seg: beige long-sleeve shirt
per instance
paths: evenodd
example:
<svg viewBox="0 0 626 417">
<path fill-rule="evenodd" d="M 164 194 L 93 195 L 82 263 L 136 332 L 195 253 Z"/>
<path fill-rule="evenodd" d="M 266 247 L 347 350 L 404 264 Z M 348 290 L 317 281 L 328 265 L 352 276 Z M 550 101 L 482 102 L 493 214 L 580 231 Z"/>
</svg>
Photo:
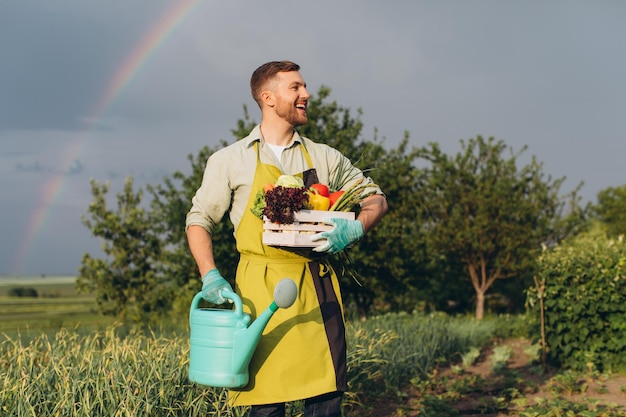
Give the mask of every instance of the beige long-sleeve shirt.
<svg viewBox="0 0 626 417">
<path fill-rule="evenodd" d="M 261 162 L 271 164 L 280 168 L 284 174 L 296 174 L 315 167 L 320 183 L 329 184 L 332 177 L 337 175 L 339 167 L 343 167 L 345 176 L 352 179 L 342 189 L 348 188 L 353 182 L 363 178 L 365 184 L 373 184 L 372 178 L 367 177 L 336 149 L 301 136 L 295 131 L 291 142 L 283 152 L 280 162 L 263 140 L 260 126 L 256 126 L 247 137 L 215 152 L 209 158 L 205 169 L 202 183 L 192 200 L 192 206 L 186 217 L 186 227 L 193 225 L 203 226 L 210 234 L 214 227 L 230 208 L 230 218 L 236 230 L 246 208 L 254 177 L 257 159 L 254 143 L 259 141 L 259 153 Z M 301 142 L 312 158 L 313 167 L 309 167 L 299 145 Z M 381 190 L 376 188 L 377 193 L 382 194 Z"/>
</svg>

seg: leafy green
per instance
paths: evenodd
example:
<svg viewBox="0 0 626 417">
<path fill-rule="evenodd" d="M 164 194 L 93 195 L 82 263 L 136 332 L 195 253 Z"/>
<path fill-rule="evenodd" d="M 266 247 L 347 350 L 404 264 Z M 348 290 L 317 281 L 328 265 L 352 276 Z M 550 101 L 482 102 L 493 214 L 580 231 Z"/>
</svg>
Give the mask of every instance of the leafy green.
<svg viewBox="0 0 626 417">
<path fill-rule="evenodd" d="M 265 198 L 265 193 L 262 189 L 257 192 L 254 202 L 252 209 L 251 207 L 251 212 L 257 217 L 262 219 L 263 217 L 263 213 L 266 205 Z"/>
</svg>

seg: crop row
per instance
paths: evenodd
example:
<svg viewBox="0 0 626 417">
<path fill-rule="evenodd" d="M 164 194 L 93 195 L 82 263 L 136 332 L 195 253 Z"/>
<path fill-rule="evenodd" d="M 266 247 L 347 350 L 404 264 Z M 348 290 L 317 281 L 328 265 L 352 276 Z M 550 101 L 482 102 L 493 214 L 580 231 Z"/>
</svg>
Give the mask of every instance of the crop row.
<svg viewBox="0 0 626 417">
<path fill-rule="evenodd" d="M 0 414 L 16 416 L 214 416 L 243 416 L 244 409 L 229 408 L 224 390 L 200 386 L 187 381 L 189 345 L 187 333 L 165 335 L 110 325 L 105 331 L 94 331 L 87 334 L 63 328 L 51 336 L 42 334 L 27 341 L 5 335 L 0 344 Z M 424 374 L 441 358 L 463 353 L 471 347 L 487 343 L 495 328 L 488 322 L 437 316 L 394 314 L 352 323 L 348 327 L 349 351 L 349 380 L 351 391 L 346 397 L 345 407 L 362 406 L 367 397 L 383 393 L 387 389 Z M 294 416 L 298 409 L 297 404 L 289 410 Z"/>
</svg>

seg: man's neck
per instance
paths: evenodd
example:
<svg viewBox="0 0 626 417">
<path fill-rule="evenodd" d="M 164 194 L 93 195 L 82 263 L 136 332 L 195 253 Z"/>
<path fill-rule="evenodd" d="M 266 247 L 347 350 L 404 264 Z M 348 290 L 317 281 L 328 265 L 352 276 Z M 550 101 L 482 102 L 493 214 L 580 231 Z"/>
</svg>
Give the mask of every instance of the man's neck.
<svg viewBox="0 0 626 417">
<path fill-rule="evenodd" d="M 290 144 L 293 137 L 294 127 L 290 124 L 283 121 L 275 122 L 263 119 L 260 127 L 263 138 L 266 143 L 282 146 L 286 146 Z"/>
</svg>

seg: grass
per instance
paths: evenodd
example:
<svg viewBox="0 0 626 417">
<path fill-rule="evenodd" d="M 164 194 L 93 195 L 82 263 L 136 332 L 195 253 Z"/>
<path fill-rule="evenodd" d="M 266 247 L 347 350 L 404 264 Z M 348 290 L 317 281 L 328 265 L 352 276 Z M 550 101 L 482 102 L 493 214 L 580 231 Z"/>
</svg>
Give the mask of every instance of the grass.
<svg viewBox="0 0 626 417">
<path fill-rule="evenodd" d="M 188 348 L 183 337 L 168 338 L 155 335 L 143 335 L 132 332 L 124 337 L 118 334 L 114 325 L 104 331 L 82 336 L 72 330 L 62 329 L 51 339 L 45 334 L 33 339 L 26 346 L 19 339 L 7 338 L 2 342 L 0 361 L 0 402 L 3 415 L 62 416 L 135 416 L 147 415 L 179 416 L 221 415 L 220 408 L 224 406 L 223 394 L 220 390 L 204 389 L 188 383 L 186 371 Z M 212 410 L 214 404 L 220 406 Z"/>
<path fill-rule="evenodd" d="M 0 336 L 0 415 L 29 416 L 191 416 L 237 417 L 245 415 L 247 408 L 230 408 L 227 403 L 227 393 L 223 389 L 203 387 L 189 382 L 187 377 L 189 345 L 187 325 L 160 331 L 111 323 L 111 319 L 101 317 L 94 312 L 93 298 L 77 295 L 72 288 L 49 281 L 47 287 L 37 286 L 38 293 L 52 295 L 29 299 L 0 297 Z M 524 318 L 519 316 L 501 316 L 477 321 L 471 317 L 452 317 L 441 314 L 402 314 L 385 315 L 347 322 L 349 391 L 344 402 L 345 416 L 392 416 L 415 415 L 439 417 L 458 415 L 457 403 L 478 396 L 480 400 L 475 407 L 484 414 L 514 409 L 516 415 L 537 417 L 562 415 L 559 410 L 585 415 L 625 416 L 619 409 L 593 403 L 576 404 L 564 399 L 543 400 L 533 404 L 526 403 L 521 392 L 533 386 L 507 367 L 510 351 L 497 342 L 524 332 Z M 481 351 L 488 347 L 493 349 L 492 368 L 498 371 L 489 381 L 461 369 L 444 376 L 442 370 L 464 363 L 464 368 L 475 362 Z M 550 386 L 557 394 L 582 390 L 576 375 L 562 373 L 554 377 Z M 302 402 L 288 405 L 288 417 L 302 416 Z M 494 390 L 496 381 L 502 381 L 502 386 Z"/>
<path fill-rule="evenodd" d="M 189 344 L 187 327 L 176 333 L 143 332 L 136 328 L 129 330 L 120 326 L 110 326 L 104 331 L 84 332 L 63 328 L 52 334 L 43 333 L 31 338 L 0 336 L 0 409 L 0 415 L 67 416 L 121 415 L 144 416 L 154 415 L 165 416 L 242 416 L 246 408 L 229 408 L 224 390 L 197 386 L 187 380 Z M 349 342 L 348 363 L 350 393 L 346 396 L 345 409 L 362 411 L 370 407 L 370 396 L 377 397 L 416 375 L 428 372 L 429 368 L 466 343 L 476 344 L 485 336 L 480 323 L 472 323 L 473 331 L 446 316 L 410 315 L 387 315 L 362 322 L 349 323 L 347 329 Z M 296 417 L 301 411 L 301 403 L 290 406 L 289 415 Z M 481 336 L 467 338 L 472 333 Z M 421 340 L 429 343 L 416 343 Z"/>
</svg>

